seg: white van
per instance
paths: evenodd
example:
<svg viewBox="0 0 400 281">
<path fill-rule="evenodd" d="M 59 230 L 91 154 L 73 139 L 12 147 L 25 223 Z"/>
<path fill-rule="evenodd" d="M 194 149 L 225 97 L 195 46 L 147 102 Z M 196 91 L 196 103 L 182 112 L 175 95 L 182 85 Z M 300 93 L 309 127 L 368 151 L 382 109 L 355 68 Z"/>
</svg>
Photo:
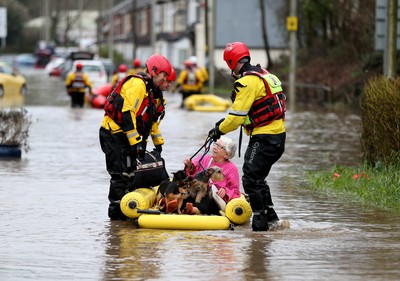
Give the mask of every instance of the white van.
<svg viewBox="0 0 400 281">
<path fill-rule="evenodd" d="M 108 82 L 107 78 L 107 74 L 104 66 L 102 62 L 97 60 L 74 60 L 72 70 L 69 72 L 73 72 L 76 70 L 76 66 L 78 63 L 82 64 L 83 68 L 83 72 L 87 74 L 91 83 L 92 83 L 92 88 L 96 88 L 102 86 Z"/>
</svg>

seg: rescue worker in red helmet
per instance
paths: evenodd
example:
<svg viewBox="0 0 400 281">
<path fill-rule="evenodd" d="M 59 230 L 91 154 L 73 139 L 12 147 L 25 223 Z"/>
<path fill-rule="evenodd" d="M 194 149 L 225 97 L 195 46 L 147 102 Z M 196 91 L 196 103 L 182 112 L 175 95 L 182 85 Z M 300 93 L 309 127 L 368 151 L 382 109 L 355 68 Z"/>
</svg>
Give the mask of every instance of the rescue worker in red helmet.
<svg viewBox="0 0 400 281">
<path fill-rule="evenodd" d="M 116 84 L 120 81 L 125 77 L 126 77 L 128 73 L 127 74 L 128 69 L 126 64 L 120 64 L 118 67 L 118 72 L 113 75 L 111 82 L 112 88 L 114 88 Z"/>
<path fill-rule="evenodd" d="M 140 73 L 145 71 L 145 70 L 142 66 L 141 60 L 137 58 L 135 58 L 132 62 L 132 68 L 128 71 L 128 75 L 132 75 Z"/>
<path fill-rule="evenodd" d="M 156 151 L 161 153 L 164 140 L 158 127 L 160 120 L 164 114 L 165 106 L 165 101 L 160 88 L 166 80 L 171 74 L 171 66 L 169 61 L 163 56 L 155 53 L 146 60 L 146 72 L 139 75 L 129 75 L 119 82 L 107 98 L 106 103 L 104 107 L 105 113 L 101 126 L 99 134 L 100 142 L 102 150 L 105 154 L 106 162 L 106 167 L 111 177 L 108 197 L 110 202 L 108 210 L 108 215 L 112 220 L 119 219 L 126 219 L 120 208 L 120 201 L 127 191 L 131 191 L 137 187 L 132 186 L 137 158 L 144 158 L 148 136 L 151 136 Z"/>
<path fill-rule="evenodd" d="M 284 118 L 286 109 L 285 100 L 281 82 L 277 77 L 258 65 L 254 66 L 250 64 L 250 53 L 248 47 L 242 42 L 227 43 L 224 53 L 224 59 L 236 79 L 231 98 L 233 103 L 227 117 L 217 122 L 214 128 L 209 132 L 209 136 L 215 141 L 222 135 L 235 130 L 242 125 L 246 134 L 250 136 L 249 143 L 244 157 L 242 183 L 244 191 L 248 194 L 253 213 L 252 226 L 253 231 L 267 231 L 271 225 L 277 225 L 279 219 L 274 209 L 269 186 L 266 180 L 273 164 L 281 158 L 285 148 L 286 131 Z"/>
<path fill-rule="evenodd" d="M 203 89 L 203 84 L 204 80 L 202 71 L 198 68 L 196 63 L 188 59 L 183 62 L 185 68 L 180 72 L 176 83 L 172 91 L 174 92 L 178 89 L 182 96 L 181 108 L 185 107 L 184 106 L 184 102 L 186 98 L 194 94 L 201 94 Z"/>
<path fill-rule="evenodd" d="M 71 72 L 67 75 L 65 83 L 68 95 L 70 95 L 71 99 L 71 107 L 74 108 L 80 107 L 81 109 L 84 105 L 85 94 L 87 90 L 92 95 L 92 84 L 87 74 L 83 72 L 83 65 L 78 62 L 75 67 L 75 71 Z"/>
</svg>

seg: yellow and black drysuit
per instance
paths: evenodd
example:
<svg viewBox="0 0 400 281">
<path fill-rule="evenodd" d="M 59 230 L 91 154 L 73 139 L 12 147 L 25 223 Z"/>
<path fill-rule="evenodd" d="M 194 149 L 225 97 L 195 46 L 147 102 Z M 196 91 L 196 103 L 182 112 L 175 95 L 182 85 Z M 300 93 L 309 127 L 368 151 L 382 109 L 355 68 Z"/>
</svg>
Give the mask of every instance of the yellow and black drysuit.
<svg viewBox="0 0 400 281">
<path fill-rule="evenodd" d="M 105 153 L 107 170 L 111 176 L 109 194 L 108 198 L 110 202 L 108 214 L 111 219 L 126 219 L 121 211 L 119 203 L 123 196 L 130 190 L 136 188 L 131 186 L 133 179 L 124 175 L 128 175 L 136 170 L 136 157 L 143 158 L 146 147 L 147 136 L 151 136 L 154 145 L 159 153 L 161 153 L 164 140 L 158 127 L 161 119 L 163 118 L 165 106 L 165 101 L 161 91 L 153 85 L 151 78 L 147 76 L 129 75 L 119 82 L 107 98 L 105 106 L 105 114 L 101 126 L 99 134 L 102 151 Z"/>
<path fill-rule="evenodd" d="M 179 75 L 176 83 L 173 89 L 173 93 L 180 87 L 179 93 L 180 92 L 182 96 L 181 108 L 183 108 L 185 99 L 190 96 L 194 94 L 201 94 L 203 89 L 204 75 L 202 71 L 196 67 L 192 68 L 187 68 L 182 70 Z"/>
<path fill-rule="evenodd" d="M 242 125 L 246 133 L 250 138 L 248 146 L 244 156 L 243 173 L 242 181 L 244 190 L 248 195 L 252 209 L 254 214 L 252 226 L 254 230 L 264 230 L 268 229 L 268 223 L 279 219 L 274 209 L 269 187 L 266 180 L 273 164 L 280 158 L 284 151 L 286 135 L 284 118 L 285 110 L 285 97 L 282 91 L 281 83 L 276 76 L 259 67 L 253 66 L 246 62 L 240 72 L 240 78 L 235 81 L 232 96 L 233 103 L 228 115 L 221 123 L 217 123 L 215 128 L 210 131 L 210 135 L 215 137 L 235 130 Z"/>
<path fill-rule="evenodd" d="M 92 85 L 87 74 L 82 72 L 82 71 L 77 70 L 77 71 L 72 72 L 67 76 L 65 84 L 67 89 L 67 93 L 70 95 L 71 99 L 71 107 L 83 107 L 85 94 L 87 88 L 91 94 L 91 91 Z"/>
</svg>

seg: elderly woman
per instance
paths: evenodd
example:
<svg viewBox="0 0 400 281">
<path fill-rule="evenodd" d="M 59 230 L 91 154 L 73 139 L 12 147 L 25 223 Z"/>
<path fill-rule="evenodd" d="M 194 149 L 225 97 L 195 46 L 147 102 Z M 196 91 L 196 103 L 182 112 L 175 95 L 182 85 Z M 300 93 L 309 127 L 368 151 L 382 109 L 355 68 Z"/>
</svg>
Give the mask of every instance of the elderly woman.
<svg viewBox="0 0 400 281">
<path fill-rule="evenodd" d="M 214 144 L 211 155 L 199 156 L 192 161 L 186 158 L 184 162 L 187 175 L 192 177 L 203 170 L 213 166 L 219 167 L 224 175 L 224 179 L 220 181 L 214 181 L 210 183 L 217 188 L 216 194 L 226 203 L 235 198 L 239 198 L 241 196 L 240 187 L 239 171 L 235 164 L 229 160 L 235 156 L 236 149 L 236 145 L 230 137 L 222 136 Z M 208 210 L 207 208 L 203 208 L 199 213 L 216 213 L 213 209 Z M 194 213 L 197 213 L 196 208 Z M 199 209 L 201 209 L 200 205 Z"/>
</svg>

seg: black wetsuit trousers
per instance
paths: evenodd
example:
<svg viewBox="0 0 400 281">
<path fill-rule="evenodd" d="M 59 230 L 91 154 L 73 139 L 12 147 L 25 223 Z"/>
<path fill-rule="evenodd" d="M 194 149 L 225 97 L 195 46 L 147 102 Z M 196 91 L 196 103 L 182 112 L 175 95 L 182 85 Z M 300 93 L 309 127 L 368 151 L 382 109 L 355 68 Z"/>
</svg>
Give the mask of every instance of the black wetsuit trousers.
<svg viewBox="0 0 400 281">
<path fill-rule="evenodd" d="M 275 135 L 266 134 L 258 135 L 254 135 L 250 137 L 249 144 L 246 150 L 244 158 L 242 183 L 244 190 L 249 197 L 250 202 L 253 212 L 267 213 L 267 220 L 270 222 L 279 219 L 274 209 L 269 186 L 267 183 L 266 179 L 274 163 L 279 160 L 283 153 L 285 148 L 286 133 L 282 133 Z"/>
<path fill-rule="evenodd" d="M 122 173 L 125 168 L 124 163 L 126 163 L 126 153 L 125 153 L 130 146 L 128 139 L 124 133 L 120 133 L 112 134 L 101 126 L 99 134 L 100 142 L 102 150 L 105 154 L 106 164 L 106 168 L 111 177 L 108 197 L 110 204 L 109 203 L 108 216 L 112 219 L 126 219 L 120 208 L 120 201 L 125 194 L 129 191 L 129 179 L 123 176 Z"/>
</svg>

